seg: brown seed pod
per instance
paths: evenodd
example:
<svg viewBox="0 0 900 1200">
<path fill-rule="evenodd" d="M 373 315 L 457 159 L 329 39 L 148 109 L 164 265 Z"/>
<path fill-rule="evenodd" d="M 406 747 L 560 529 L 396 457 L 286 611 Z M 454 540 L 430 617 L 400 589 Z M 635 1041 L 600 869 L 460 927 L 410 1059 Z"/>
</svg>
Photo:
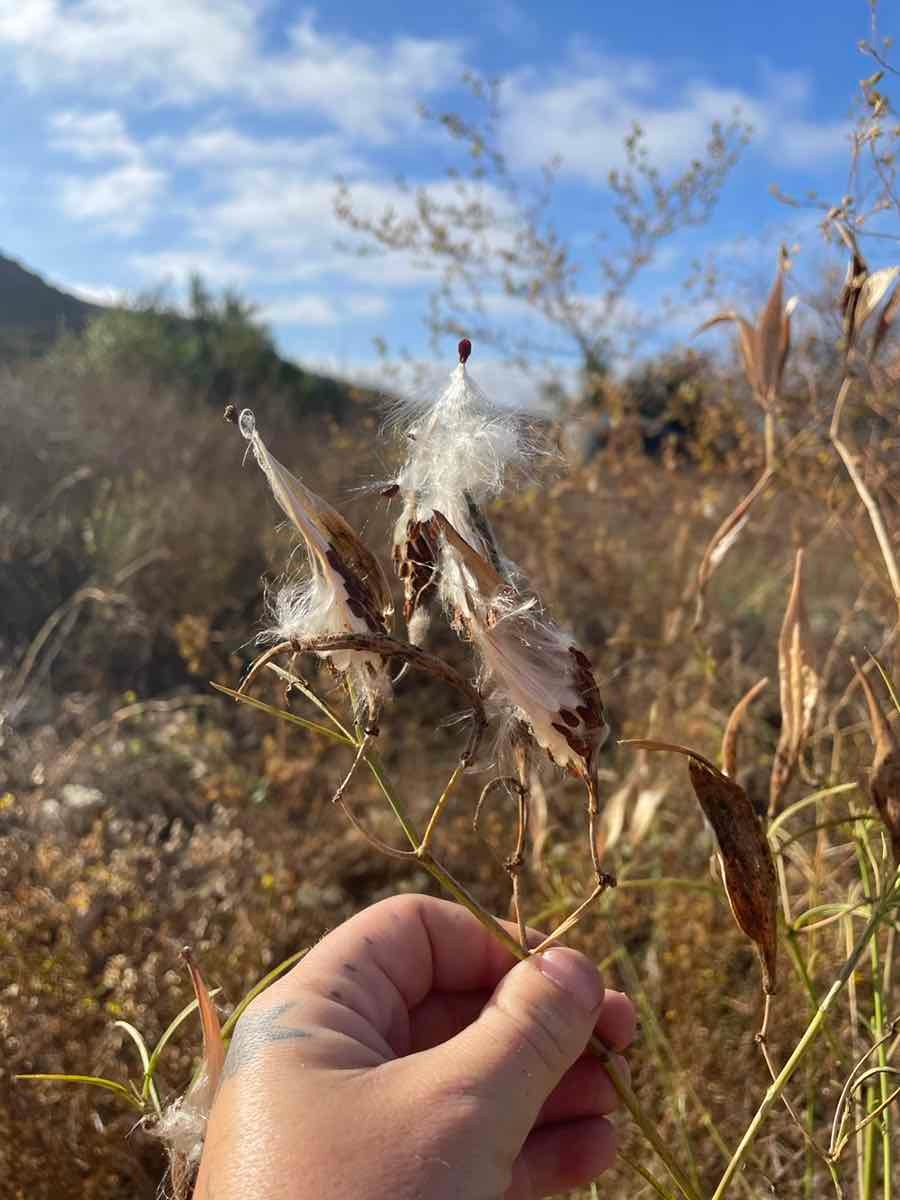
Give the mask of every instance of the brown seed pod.
<svg viewBox="0 0 900 1200">
<path fill-rule="evenodd" d="M 852 659 L 855 671 L 865 696 L 869 711 L 872 738 L 875 750 L 871 771 L 870 786 L 871 798 L 888 832 L 895 864 L 900 866 L 900 743 L 884 715 L 869 681 Z"/>
<path fill-rule="evenodd" d="M 622 743 L 653 750 L 668 750 L 687 756 L 691 781 L 700 807 L 714 831 L 726 894 L 735 920 L 742 932 L 754 942 L 761 965 L 763 990 L 768 995 L 775 991 L 777 975 L 777 888 L 775 868 L 765 832 L 743 788 L 723 774 L 703 756 L 682 745 L 647 739 L 629 739 Z"/>
<path fill-rule="evenodd" d="M 782 797 L 796 770 L 803 747 L 812 732 L 814 714 L 819 692 L 819 678 L 813 662 L 802 590 L 803 549 L 797 551 L 792 587 L 779 639 L 778 651 L 780 696 L 782 724 L 770 780 L 769 817 L 776 815 Z"/>
</svg>

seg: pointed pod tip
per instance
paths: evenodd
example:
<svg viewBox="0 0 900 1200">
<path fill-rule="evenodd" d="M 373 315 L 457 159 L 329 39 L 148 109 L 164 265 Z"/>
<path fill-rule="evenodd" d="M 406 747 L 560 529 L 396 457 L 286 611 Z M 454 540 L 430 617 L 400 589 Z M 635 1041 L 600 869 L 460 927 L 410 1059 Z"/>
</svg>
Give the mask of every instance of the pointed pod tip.
<svg viewBox="0 0 900 1200">
<path fill-rule="evenodd" d="M 465 364 L 470 356 L 472 351 L 472 344 L 469 338 L 462 338 L 458 344 L 459 363 Z"/>
</svg>

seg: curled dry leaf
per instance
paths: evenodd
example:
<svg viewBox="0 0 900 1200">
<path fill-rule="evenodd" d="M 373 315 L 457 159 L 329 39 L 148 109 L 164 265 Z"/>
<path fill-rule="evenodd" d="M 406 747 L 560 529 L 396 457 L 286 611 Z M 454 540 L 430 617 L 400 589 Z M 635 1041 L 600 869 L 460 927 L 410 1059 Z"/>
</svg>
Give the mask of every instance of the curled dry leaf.
<svg viewBox="0 0 900 1200">
<path fill-rule="evenodd" d="M 804 745 L 812 731 L 814 715 L 819 692 L 819 679 L 813 662 L 802 590 L 803 549 L 797 551 L 792 587 L 779 639 L 778 654 L 780 698 L 782 724 L 770 779 L 769 813 L 770 819 L 777 812 L 783 795 L 794 774 Z"/>
<path fill-rule="evenodd" d="M 682 745 L 647 739 L 630 739 L 622 743 L 653 750 L 668 750 L 687 756 L 691 781 L 697 800 L 715 835 L 722 876 L 732 913 L 739 928 L 754 943 L 761 965 L 763 990 L 767 995 L 774 992 L 777 979 L 777 887 L 775 870 L 770 848 L 763 828 L 743 788 L 721 772 L 703 756 Z"/>
<path fill-rule="evenodd" d="M 222 1075 L 225 1058 L 225 1046 L 217 1012 L 190 948 L 186 947 L 182 953 L 189 970 L 200 1016 L 203 1042 L 203 1058 L 199 1069 L 186 1093 L 167 1107 L 154 1130 L 165 1144 L 169 1153 L 171 1182 L 177 1200 L 187 1196 L 187 1187 L 201 1156 L 209 1112 Z"/>
<path fill-rule="evenodd" d="M 722 522 L 713 535 L 706 547 L 698 572 L 696 591 L 697 601 L 694 623 L 694 629 L 698 629 L 703 619 L 705 592 L 711 578 L 727 554 L 737 541 L 748 522 L 751 507 L 765 489 L 773 474 L 772 470 L 767 470 L 751 490 Z"/>
<path fill-rule="evenodd" d="M 875 751 L 871 770 L 870 787 L 872 800 L 887 830 L 891 844 L 895 865 L 900 866 L 900 743 L 885 716 L 869 681 L 853 660 L 853 665 L 867 702 L 870 718 L 871 734 Z"/>
</svg>

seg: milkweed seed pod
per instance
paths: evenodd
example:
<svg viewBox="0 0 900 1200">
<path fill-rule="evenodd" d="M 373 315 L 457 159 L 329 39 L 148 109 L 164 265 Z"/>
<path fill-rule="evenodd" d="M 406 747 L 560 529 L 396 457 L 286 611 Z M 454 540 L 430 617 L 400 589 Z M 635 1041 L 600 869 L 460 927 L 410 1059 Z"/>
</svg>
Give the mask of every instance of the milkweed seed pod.
<svg viewBox="0 0 900 1200">
<path fill-rule="evenodd" d="M 734 310 L 720 312 L 702 324 L 696 332 L 701 333 L 719 324 L 733 322 L 738 326 L 740 350 L 746 378 L 760 406 L 767 411 L 773 410 L 777 402 L 786 363 L 790 348 L 790 320 L 798 302 L 797 296 L 784 301 L 784 276 L 789 264 L 786 248 L 782 247 L 775 278 L 767 301 L 755 325 Z"/>
<path fill-rule="evenodd" d="M 871 735 L 875 751 L 871 770 L 870 785 L 871 798 L 887 831 L 891 845 L 895 866 L 900 866 L 900 742 L 886 719 L 870 683 L 854 661 L 853 665 L 865 696 L 870 716 Z"/>
<path fill-rule="evenodd" d="M 248 408 L 240 414 L 239 429 L 250 445 L 276 500 L 304 540 L 309 568 L 307 575 L 290 580 L 278 588 L 270 604 L 274 623 L 264 636 L 266 640 L 308 640 L 327 635 L 350 633 L 388 634 L 393 607 L 389 586 L 380 564 L 340 513 L 310 490 L 271 454 L 257 431 L 254 414 Z M 338 672 L 350 674 L 358 696 L 364 697 L 371 711 L 390 693 L 390 679 L 379 655 L 355 650 L 330 652 L 321 654 Z"/>
<path fill-rule="evenodd" d="M 491 689 L 492 705 L 521 722 L 555 763 L 586 781 L 591 797 L 596 797 L 596 757 L 610 730 L 590 660 L 559 627 L 538 609 L 536 598 L 522 597 L 486 558 L 464 540 L 442 512 L 436 512 L 435 523 L 458 566 L 467 634 L 481 657 L 485 686 Z"/>
<path fill-rule="evenodd" d="M 436 511 L 442 512 L 468 543 L 500 572 L 504 567 L 482 506 L 501 490 L 508 468 L 524 464 L 534 453 L 523 418 L 513 410 L 493 404 L 466 369 L 472 344 L 465 338 L 459 344 L 459 362 L 438 401 L 429 403 L 403 402 L 396 406 L 392 423 L 405 434 L 409 450 L 396 482 L 404 504 L 394 530 L 393 560 L 404 587 L 404 615 L 413 644 L 421 641 L 427 628 L 429 605 L 439 596 L 452 616 L 465 609 L 465 595 L 455 556 L 446 554 L 440 539 L 435 538 L 431 522 Z"/>
<path fill-rule="evenodd" d="M 771 772 L 769 807 L 770 818 L 777 813 L 782 797 L 796 770 L 804 745 L 811 734 L 820 685 L 810 645 L 802 584 L 803 550 L 797 550 L 793 582 L 780 634 L 778 648 L 779 681 L 782 725 Z"/>
<path fill-rule="evenodd" d="M 777 881 L 773 859 L 764 827 L 743 788 L 719 770 L 703 756 L 683 745 L 650 739 L 638 738 L 621 743 L 654 751 L 670 751 L 686 756 L 693 790 L 705 818 L 714 833 L 723 882 L 731 910 L 738 927 L 754 943 L 761 966 L 763 991 L 768 995 L 774 993 L 777 979 Z"/>
</svg>

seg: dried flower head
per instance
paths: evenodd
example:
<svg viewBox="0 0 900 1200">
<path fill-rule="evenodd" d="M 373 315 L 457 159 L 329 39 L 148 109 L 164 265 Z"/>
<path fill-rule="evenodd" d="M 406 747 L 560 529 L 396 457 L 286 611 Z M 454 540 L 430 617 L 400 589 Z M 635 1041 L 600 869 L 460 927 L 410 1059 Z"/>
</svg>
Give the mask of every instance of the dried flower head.
<svg viewBox="0 0 900 1200">
<path fill-rule="evenodd" d="M 455 556 L 444 556 L 440 541 L 434 538 L 430 523 L 436 510 L 443 513 L 464 538 L 498 570 L 505 569 L 482 506 L 501 490 L 508 468 L 526 463 L 535 451 L 520 413 L 494 404 L 470 376 L 467 366 L 472 344 L 465 338 L 459 344 L 459 362 L 438 401 L 424 404 L 401 402 L 396 406 L 393 422 L 407 437 L 409 451 L 396 481 L 405 501 L 394 531 L 393 560 L 404 585 L 404 616 L 408 624 L 410 640 L 417 644 L 425 634 L 428 604 L 439 595 L 452 611 L 462 605 L 462 582 Z"/>
<path fill-rule="evenodd" d="M 375 555 L 367 548 L 342 515 L 304 485 L 271 454 L 256 429 L 254 413 L 244 409 L 238 422 L 242 434 L 250 443 L 258 463 L 267 478 L 277 502 L 304 539 L 310 573 L 282 584 L 271 601 L 274 624 L 265 636 L 266 640 L 302 640 L 347 633 L 388 634 L 393 605 L 386 577 Z M 370 708 L 390 690 L 389 678 L 381 659 L 372 653 L 346 650 L 321 654 L 337 671 L 350 673 Z"/>
</svg>

